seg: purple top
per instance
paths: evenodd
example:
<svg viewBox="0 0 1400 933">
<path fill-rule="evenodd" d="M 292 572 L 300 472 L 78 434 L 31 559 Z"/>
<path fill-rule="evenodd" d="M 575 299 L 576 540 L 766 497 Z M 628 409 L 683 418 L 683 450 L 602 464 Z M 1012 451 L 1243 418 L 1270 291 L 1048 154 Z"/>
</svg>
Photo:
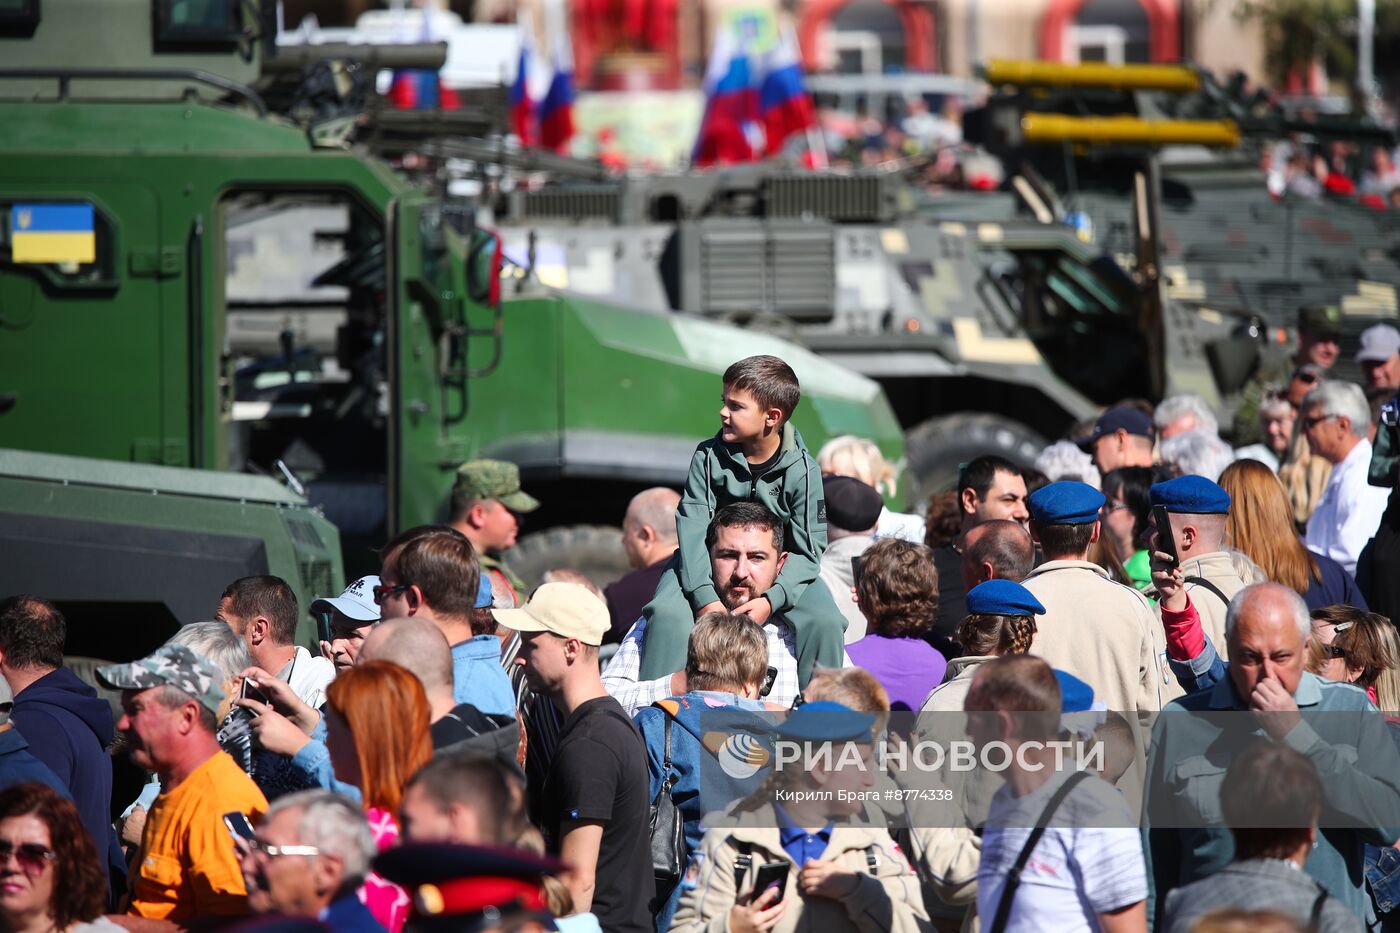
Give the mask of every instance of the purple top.
<svg viewBox="0 0 1400 933">
<path fill-rule="evenodd" d="M 918 711 L 929 693 L 942 682 L 948 664 L 943 655 L 921 638 L 909 637 L 888 637 L 876 634 L 871 634 L 845 647 L 854 665 L 867 670 L 879 680 L 889 694 L 892 711 Z"/>
</svg>

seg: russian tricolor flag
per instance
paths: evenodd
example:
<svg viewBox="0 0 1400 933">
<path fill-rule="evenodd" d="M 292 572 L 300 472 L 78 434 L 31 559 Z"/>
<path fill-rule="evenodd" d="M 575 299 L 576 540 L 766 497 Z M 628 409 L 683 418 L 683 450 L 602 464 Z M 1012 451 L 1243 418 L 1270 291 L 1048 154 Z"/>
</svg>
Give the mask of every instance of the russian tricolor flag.
<svg viewBox="0 0 1400 933">
<path fill-rule="evenodd" d="M 707 101 L 691 163 L 700 166 L 752 161 L 767 155 L 777 155 L 794 135 L 804 135 L 808 144 L 807 165 L 825 166 L 825 154 L 812 101 L 806 92 L 795 39 L 789 31 L 782 34 L 775 48 L 757 56 L 736 39 L 733 28 L 720 27 L 704 81 Z"/>
<path fill-rule="evenodd" d="M 730 29 L 720 26 L 705 77 L 706 104 L 691 162 L 698 166 L 754 161 L 762 151 L 762 144 L 757 135 L 760 123 L 758 75 L 750 56 L 735 40 Z"/>
<path fill-rule="evenodd" d="M 572 53 L 569 47 L 569 37 L 565 34 L 556 34 L 553 43 L 553 73 L 549 88 L 541 104 L 539 117 L 540 125 L 539 141 L 541 146 L 563 154 L 574 133 L 573 114 L 573 105 L 576 95 L 574 86 Z"/>
<path fill-rule="evenodd" d="M 759 94 L 759 109 L 765 130 L 766 148 L 770 154 L 780 153 L 791 136 L 800 135 L 806 138 L 815 156 L 820 155 L 819 164 L 824 162 L 824 147 L 812 135 L 819 127 L 811 97 L 806 92 L 795 39 L 789 31 L 784 31 L 776 47 L 764 56 L 764 69 Z"/>
<path fill-rule="evenodd" d="M 521 40 L 517 74 L 509 94 L 512 128 L 520 140 L 521 146 L 528 147 L 536 144 L 537 133 L 535 107 L 528 85 L 530 71 L 531 43 L 528 30 L 523 27 L 520 31 Z"/>
</svg>

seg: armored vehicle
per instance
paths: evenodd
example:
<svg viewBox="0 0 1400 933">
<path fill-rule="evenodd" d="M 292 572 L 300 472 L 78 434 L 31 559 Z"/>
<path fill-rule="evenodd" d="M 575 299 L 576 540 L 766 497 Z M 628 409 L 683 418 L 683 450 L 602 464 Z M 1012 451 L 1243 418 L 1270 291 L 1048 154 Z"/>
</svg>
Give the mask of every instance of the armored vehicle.
<svg viewBox="0 0 1400 933">
<path fill-rule="evenodd" d="M 1133 271 L 1133 177 L 1148 168 L 1157 174 L 1160 271 L 1168 298 L 1239 318 L 1255 317 L 1260 331 L 1274 338 L 1263 343 L 1265 355 L 1287 353 L 1297 310 L 1303 304 L 1334 304 L 1343 312 L 1342 352 L 1336 373 L 1344 379 L 1360 378 L 1353 358 L 1361 329 L 1397 315 L 1395 288 L 1400 282 L 1400 216 L 1371 191 L 1321 190 L 1315 198 L 1269 187 L 1268 171 L 1285 163 L 1288 151 L 1334 148 L 1346 154 L 1351 174 L 1360 175 L 1373 148 L 1391 149 L 1398 142 L 1395 130 L 1362 117 L 1286 111 L 1262 89 L 1247 89 L 1239 75 L 1222 86 L 1207 73 L 1185 66 L 1069 66 L 1037 62 L 989 62 L 983 73 L 997 91 L 982 111 L 968 115 L 968 134 L 1003 159 L 1010 176 L 1033 180 L 1045 200 L 1035 207 L 1055 221 L 1075 223 L 1085 237 Z M 947 213 L 931 198 L 923 206 L 933 217 Z M 1226 396 L 1216 403 L 1227 424 L 1231 409 Z M 1021 198 L 1017 211 L 1030 215 L 1033 205 Z"/>
<path fill-rule="evenodd" d="M 1194 392 L 1217 408 L 1227 429 L 1241 390 L 1264 356 L 1288 353 L 1295 308 L 1312 300 L 1341 304 L 1347 317 L 1344 356 L 1363 327 L 1395 312 L 1396 261 L 1392 219 L 1352 203 L 1272 201 L 1257 168 L 1213 157 L 1190 162 L 1181 156 L 1238 143 L 1240 124 L 1215 112 L 1163 111 L 1123 115 L 1121 99 L 1081 113 L 1026 115 L 1050 80 L 1132 94 L 1142 87 L 1179 92 L 1200 86 L 1198 72 L 1184 68 L 1006 67 L 987 76 L 998 87 L 1015 79 L 1036 92 L 1004 96 L 968 129 L 1008 161 L 1008 180 L 1000 192 L 925 195 L 892 173 L 808 174 L 766 164 L 678 176 L 561 182 L 500 198 L 498 217 L 507 250 L 539 277 L 571 290 L 664 313 L 691 311 L 783 335 L 881 382 L 905 431 L 912 492 L 948 488 L 961 461 L 991 450 L 1028 463 L 1045 443 L 1118 399 Z M 1064 194 L 1080 165 L 1074 196 Z"/>
<path fill-rule="evenodd" d="M 223 587 L 239 577 L 258 574 L 277 574 L 291 585 L 301 606 L 308 606 L 315 597 L 338 591 L 343 577 L 338 530 L 298 495 L 271 478 L 0 449 L 0 594 L 37 593 L 61 606 L 68 620 L 68 654 L 108 659 L 139 657 L 158 646 L 183 623 L 213 617 Z M 315 645 L 316 631 L 304 617 L 297 641 Z"/>
<path fill-rule="evenodd" d="M 842 432 L 873 437 L 892 459 L 901 455 L 898 427 L 879 385 L 787 342 L 690 316 L 658 317 L 526 279 L 503 256 L 501 239 L 477 222 L 474 205 L 432 197 L 385 163 L 345 143 L 346 133 L 270 116 L 255 88 L 270 50 L 263 28 L 272 7 L 171 0 L 47 0 L 0 39 L 0 214 L 0 391 L 14 402 L 0 424 L 8 447 L 117 461 L 281 476 L 339 529 L 350 575 L 375 567 L 373 548 L 399 529 L 444 518 L 456 468 L 464 461 L 490 456 L 519 463 L 526 488 L 543 502 L 511 563 L 529 580 L 548 566 L 572 565 L 604 582 L 623 565 L 616 524 L 633 492 L 655 483 L 680 484 L 696 442 L 717 430 L 721 371 L 740 356 L 771 352 L 792 362 L 805 388 L 795 421 L 810 445 Z M 42 217 L 69 224 L 49 253 L 30 250 Z"/>
</svg>

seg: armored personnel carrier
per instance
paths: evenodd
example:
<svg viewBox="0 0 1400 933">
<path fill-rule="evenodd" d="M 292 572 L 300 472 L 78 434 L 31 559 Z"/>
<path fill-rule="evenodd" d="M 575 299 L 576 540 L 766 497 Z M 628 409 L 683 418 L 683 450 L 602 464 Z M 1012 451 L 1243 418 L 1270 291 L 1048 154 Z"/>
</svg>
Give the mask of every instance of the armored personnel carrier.
<svg viewBox="0 0 1400 933">
<path fill-rule="evenodd" d="M 44 0 L 0 31 L 0 291 L 0 393 L 9 403 L 0 430 L 7 447 L 108 461 L 278 476 L 338 528 L 348 574 L 367 572 L 378 563 L 372 549 L 403 527 L 444 519 L 457 465 L 476 457 L 496 457 L 519 463 L 526 487 L 542 501 L 511 564 L 529 581 L 550 566 L 574 566 L 603 583 L 625 566 L 615 525 L 632 493 L 650 484 L 681 484 L 695 443 L 717 430 L 719 373 L 740 356 L 771 352 L 791 361 L 805 388 L 795 422 L 813 446 L 840 432 L 871 436 L 892 459 L 901 456 L 900 433 L 879 385 L 788 342 L 690 315 L 658 316 L 526 278 L 503 257 L 501 238 L 477 222 L 475 204 L 432 196 L 393 167 L 347 141 L 357 120 L 340 112 L 307 124 L 271 113 L 256 87 L 286 88 L 285 76 L 310 63 L 319 85 L 288 97 L 287 113 L 321 115 L 347 68 L 326 66 L 303 48 L 292 65 L 273 63 L 273 4 L 222 4 L 180 0 Z M 387 50 L 336 49 L 329 56 L 396 64 Z M 404 65 L 426 67 L 418 51 Z"/>
</svg>

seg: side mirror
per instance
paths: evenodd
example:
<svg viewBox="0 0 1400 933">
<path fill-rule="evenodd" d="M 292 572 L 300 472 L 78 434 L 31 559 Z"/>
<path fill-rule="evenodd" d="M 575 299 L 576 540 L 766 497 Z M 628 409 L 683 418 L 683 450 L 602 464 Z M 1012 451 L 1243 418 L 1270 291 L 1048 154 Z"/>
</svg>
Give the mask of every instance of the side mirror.
<svg viewBox="0 0 1400 933">
<path fill-rule="evenodd" d="M 482 228 L 475 228 L 470 234 L 466 258 L 467 292 L 472 301 L 493 308 L 499 305 L 501 298 L 501 273 L 503 260 L 502 241 L 496 232 Z"/>
</svg>

